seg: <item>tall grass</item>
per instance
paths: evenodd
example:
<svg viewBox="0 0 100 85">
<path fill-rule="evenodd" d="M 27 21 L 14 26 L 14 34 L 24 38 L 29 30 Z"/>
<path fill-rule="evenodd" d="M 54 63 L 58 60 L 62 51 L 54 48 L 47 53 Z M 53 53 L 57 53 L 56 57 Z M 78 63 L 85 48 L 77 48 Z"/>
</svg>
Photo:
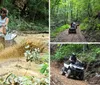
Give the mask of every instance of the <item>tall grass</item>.
<svg viewBox="0 0 100 85">
<path fill-rule="evenodd" d="M 70 27 L 67 23 L 66 25 L 64 25 L 60 27 L 55 29 L 56 30 L 51 32 L 51 37 L 55 37 L 61 32 L 69 28 Z"/>
</svg>

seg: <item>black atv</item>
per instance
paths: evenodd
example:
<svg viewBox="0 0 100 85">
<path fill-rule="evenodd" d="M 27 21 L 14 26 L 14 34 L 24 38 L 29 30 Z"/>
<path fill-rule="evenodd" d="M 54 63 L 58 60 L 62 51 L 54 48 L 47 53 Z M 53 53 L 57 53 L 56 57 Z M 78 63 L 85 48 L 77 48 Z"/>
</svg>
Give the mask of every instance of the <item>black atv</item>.
<svg viewBox="0 0 100 85">
<path fill-rule="evenodd" d="M 83 67 L 81 62 L 77 62 L 74 64 L 71 63 L 69 64 L 64 63 L 64 66 L 62 67 L 61 74 L 66 76 L 68 78 L 72 77 L 75 78 L 82 80 L 84 79 L 84 67 Z"/>
<path fill-rule="evenodd" d="M 74 33 L 76 34 L 77 24 L 75 23 L 71 23 L 71 26 L 68 31 L 69 34 Z"/>
<path fill-rule="evenodd" d="M 70 30 L 69 31 L 68 30 L 69 34 L 74 33 L 76 34 L 76 29 L 72 27 L 68 29 Z"/>
</svg>

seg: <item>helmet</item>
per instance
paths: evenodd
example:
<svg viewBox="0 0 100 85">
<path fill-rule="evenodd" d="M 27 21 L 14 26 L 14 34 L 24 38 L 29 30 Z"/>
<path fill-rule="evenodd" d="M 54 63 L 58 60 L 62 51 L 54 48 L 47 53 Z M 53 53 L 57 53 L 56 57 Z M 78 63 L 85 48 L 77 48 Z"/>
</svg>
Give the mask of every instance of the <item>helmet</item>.
<svg viewBox="0 0 100 85">
<path fill-rule="evenodd" d="M 76 56 L 76 54 L 74 53 L 72 53 L 72 56 Z"/>
<path fill-rule="evenodd" d="M 73 24 L 76 24 L 74 21 Z"/>
</svg>

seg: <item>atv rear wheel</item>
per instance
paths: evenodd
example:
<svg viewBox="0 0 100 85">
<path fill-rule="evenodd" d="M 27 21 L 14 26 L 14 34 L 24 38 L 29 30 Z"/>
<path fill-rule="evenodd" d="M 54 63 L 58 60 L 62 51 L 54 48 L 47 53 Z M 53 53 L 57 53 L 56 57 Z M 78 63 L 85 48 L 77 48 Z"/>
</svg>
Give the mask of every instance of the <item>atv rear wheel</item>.
<svg viewBox="0 0 100 85">
<path fill-rule="evenodd" d="M 71 74 L 71 70 L 69 70 L 71 69 L 67 70 L 66 77 L 69 78 Z"/>
</svg>

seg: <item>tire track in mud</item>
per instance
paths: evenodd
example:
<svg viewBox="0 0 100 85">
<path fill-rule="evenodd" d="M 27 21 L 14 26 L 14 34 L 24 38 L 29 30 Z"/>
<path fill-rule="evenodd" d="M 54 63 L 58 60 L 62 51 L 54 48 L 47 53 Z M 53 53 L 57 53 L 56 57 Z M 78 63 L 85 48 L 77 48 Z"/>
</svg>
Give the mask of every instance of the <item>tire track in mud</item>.
<svg viewBox="0 0 100 85">
<path fill-rule="evenodd" d="M 55 39 L 54 41 L 57 42 L 86 42 L 86 40 L 84 36 L 82 34 L 79 28 L 77 28 L 76 31 L 78 33 L 74 34 L 69 34 L 68 31 L 70 29 L 67 29 L 59 34 Z"/>
<path fill-rule="evenodd" d="M 51 66 L 51 81 L 50 79 L 51 83 L 50 81 L 51 84 L 49 85 L 90 85 L 88 83 L 84 81 L 71 79 L 67 78 L 64 76 L 60 74 L 60 69 L 53 66 Z"/>
</svg>

